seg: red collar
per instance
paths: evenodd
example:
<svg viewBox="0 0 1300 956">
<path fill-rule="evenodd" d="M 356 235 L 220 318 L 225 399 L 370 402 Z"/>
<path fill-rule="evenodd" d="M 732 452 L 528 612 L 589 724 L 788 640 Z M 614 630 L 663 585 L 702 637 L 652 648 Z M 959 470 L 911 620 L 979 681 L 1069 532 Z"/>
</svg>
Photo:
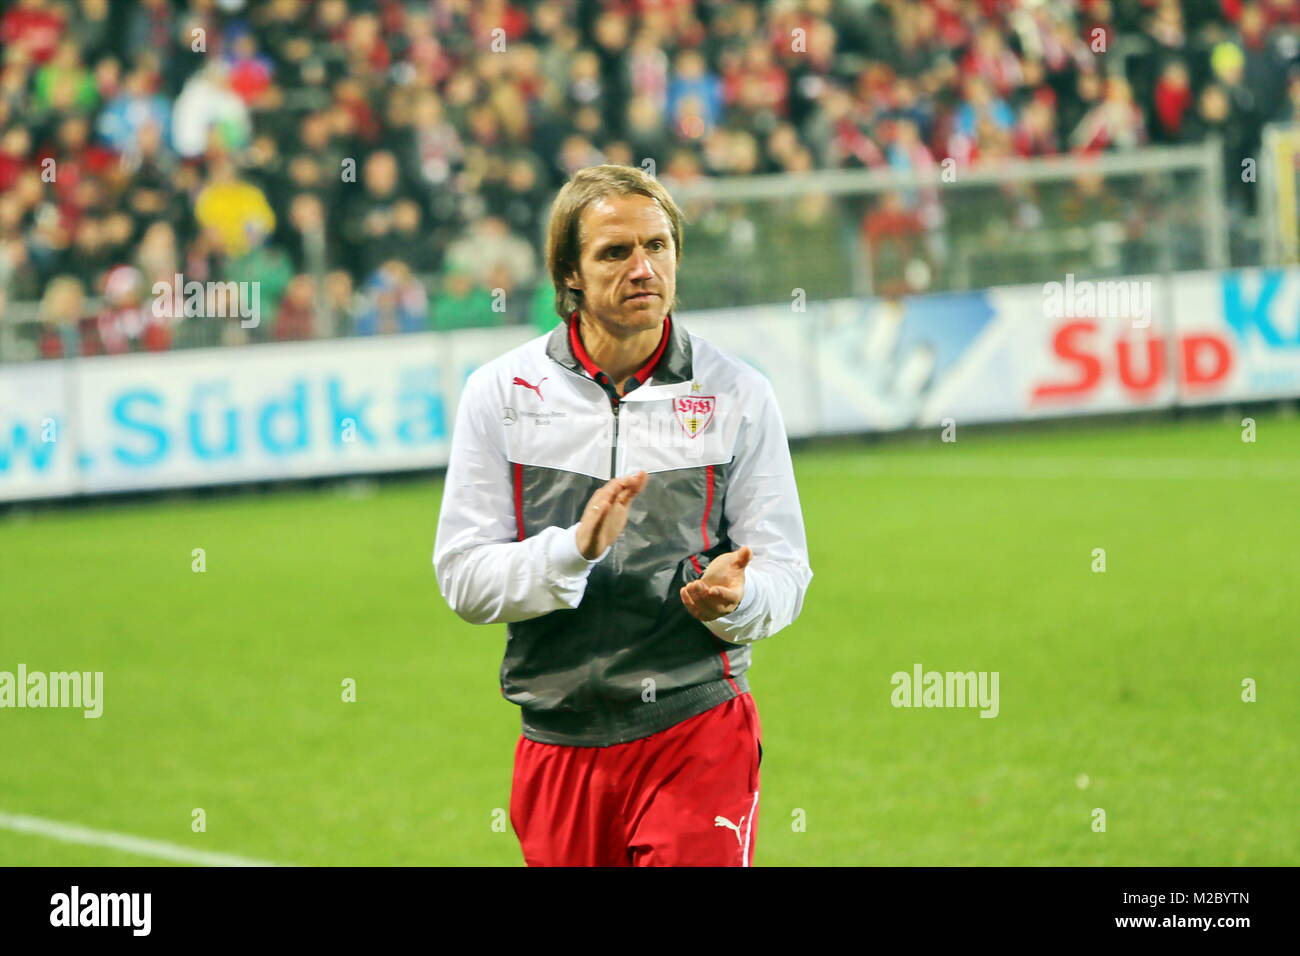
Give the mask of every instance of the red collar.
<svg viewBox="0 0 1300 956">
<path fill-rule="evenodd" d="M 611 379 L 596 365 L 583 345 L 578 328 L 577 311 L 571 314 L 568 324 L 570 343 L 573 353 L 590 376 L 600 384 L 611 383 Z M 631 376 L 625 386 L 625 393 L 647 382 L 665 351 L 671 332 L 671 314 L 667 314 L 664 320 L 661 339 L 657 347 L 646 363 Z"/>
</svg>

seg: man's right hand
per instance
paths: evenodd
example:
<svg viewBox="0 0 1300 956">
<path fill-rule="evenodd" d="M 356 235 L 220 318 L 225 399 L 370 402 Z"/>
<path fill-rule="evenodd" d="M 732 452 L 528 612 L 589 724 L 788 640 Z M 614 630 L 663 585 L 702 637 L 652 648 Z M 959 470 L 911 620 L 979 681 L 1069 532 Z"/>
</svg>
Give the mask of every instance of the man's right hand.
<svg viewBox="0 0 1300 956">
<path fill-rule="evenodd" d="M 586 560 L 593 560 L 600 555 L 615 541 L 625 526 L 631 500 L 644 489 L 648 476 L 644 470 L 625 477 L 615 477 L 593 494 L 584 510 L 576 533 L 578 549 Z"/>
</svg>

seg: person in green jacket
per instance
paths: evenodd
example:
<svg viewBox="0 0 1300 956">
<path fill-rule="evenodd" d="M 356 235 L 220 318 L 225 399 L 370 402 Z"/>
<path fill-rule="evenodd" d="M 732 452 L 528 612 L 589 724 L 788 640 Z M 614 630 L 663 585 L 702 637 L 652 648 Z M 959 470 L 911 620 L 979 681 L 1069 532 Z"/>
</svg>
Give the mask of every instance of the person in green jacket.
<svg viewBox="0 0 1300 956">
<path fill-rule="evenodd" d="M 450 266 L 443 276 L 438 294 L 433 297 L 430 304 L 429 328 L 442 331 L 466 328 L 497 326 L 505 324 L 506 313 L 493 311 L 494 297 L 489 289 L 475 285 L 467 270 L 459 266 Z"/>
</svg>

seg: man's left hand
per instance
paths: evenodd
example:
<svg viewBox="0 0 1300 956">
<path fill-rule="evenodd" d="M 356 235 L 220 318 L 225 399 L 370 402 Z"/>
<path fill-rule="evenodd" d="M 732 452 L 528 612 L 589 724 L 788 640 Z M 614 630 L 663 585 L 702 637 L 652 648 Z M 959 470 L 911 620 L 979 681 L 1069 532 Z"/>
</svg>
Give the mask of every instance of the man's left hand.
<svg viewBox="0 0 1300 956">
<path fill-rule="evenodd" d="M 700 578 L 683 586 L 680 591 L 682 603 L 692 615 L 701 621 L 710 621 L 733 612 L 738 606 L 744 594 L 745 580 L 744 570 L 753 555 L 749 546 L 743 546 L 738 550 L 720 555 L 711 561 Z"/>
</svg>

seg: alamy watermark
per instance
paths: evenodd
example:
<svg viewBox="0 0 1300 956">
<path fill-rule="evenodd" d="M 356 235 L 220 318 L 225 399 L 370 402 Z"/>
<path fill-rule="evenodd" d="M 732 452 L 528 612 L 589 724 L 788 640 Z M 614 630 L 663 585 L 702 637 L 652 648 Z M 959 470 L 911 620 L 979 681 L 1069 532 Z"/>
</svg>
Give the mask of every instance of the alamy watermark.
<svg viewBox="0 0 1300 956">
<path fill-rule="evenodd" d="M 1050 282 L 1043 285 L 1044 313 L 1047 318 L 1091 318 L 1131 320 L 1134 328 L 1143 329 L 1150 327 L 1153 313 L 1152 298 L 1152 281 L 1146 280 L 1076 281 L 1073 273 L 1067 273 L 1064 283 Z"/>
<path fill-rule="evenodd" d="M 157 318 L 239 318 L 242 328 L 257 328 L 261 320 L 260 281 L 185 281 L 183 274 L 176 273 L 172 281 L 159 280 L 152 287 L 152 313 Z"/>
<path fill-rule="evenodd" d="M 82 892 L 78 885 L 72 885 L 68 893 L 55 893 L 51 898 L 50 925 L 56 927 L 130 927 L 134 936 L 148 936 L 151 931 L 151 892 L 98 893 Z"/>
<path fill-rule="evenodd" d="M 26 665 L 20 663 L 16 672 L 0 671 L 0 708 L 82 708 L 84 718 L 99 718 L 103 711 L 103 672 L 28 672 Z"/>
<path fill-rule="evenodd" d="M 981 708 L 980 718 L 995 718 L 999 712 L 999 672 L 974 671 L 956 672 L 923 671 L 921 663 L 915 663 L 911 673 L 899 671 L 893 674 L 890 681 L 894 688 L 891 694 L 891 704 L 895 707 L 977 707 Z"/>
</svg>

